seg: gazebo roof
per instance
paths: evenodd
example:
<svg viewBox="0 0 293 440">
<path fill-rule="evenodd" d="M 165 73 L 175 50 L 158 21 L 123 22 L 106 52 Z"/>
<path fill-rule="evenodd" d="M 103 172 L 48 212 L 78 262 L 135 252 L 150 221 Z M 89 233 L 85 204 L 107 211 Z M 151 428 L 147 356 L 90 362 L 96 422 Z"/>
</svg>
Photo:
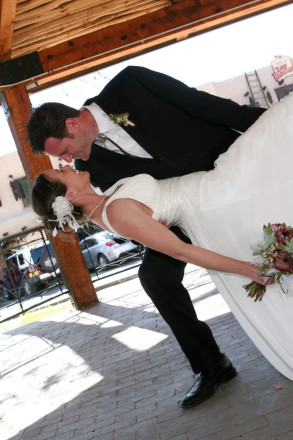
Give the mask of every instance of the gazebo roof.
<svg viewBox="0 0 293 440">
<path fill-rule="evenodd" d="M 29 83 L 37 78 L 44 83 L 52 82 L 81 74 L 118 61 L 195 35 L 223 25 L 292 2 L 287 0 L 256 0 L 252 1 L 238 0 L 129 0 L 125 1 L 117 0 L 0 0 L 0 89 L 21 82 Z"/>
</svg>

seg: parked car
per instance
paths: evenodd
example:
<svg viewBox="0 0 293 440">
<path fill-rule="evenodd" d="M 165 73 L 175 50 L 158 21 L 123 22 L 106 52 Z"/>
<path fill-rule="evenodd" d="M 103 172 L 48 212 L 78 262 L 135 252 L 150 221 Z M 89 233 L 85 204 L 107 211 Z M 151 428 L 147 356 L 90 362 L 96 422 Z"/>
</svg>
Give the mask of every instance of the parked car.
<svg viewBox="0 0 293 440">
<path fill-rule="evenodd" d="M 11 300 L 16 298 L 19 294 L 23 296 L 25 292 L 23 288 L 21 290 L 20 288 L 22 281 L 22 274 L 18 269 L 17 267 L 11 267 L 10 271 L 8 272 L 7 268 L 4 269 L 4 275 L 2 281 L 2 296 L 7 300 Z"/>
<path fill-rule="evenodd" d="M 136 244 L 129 240 L 108 232 L 109 231 L 101 231 L 86 237 L 80 241 L 80 247 L 87 266 L 89 269 L 102 268 L 115 261 L 121 262 L 121 259 L 132 258 L 137 254 L 142 251 L 143 247 L 139 244 Z"/>
<path fill-rule="evenodd" d="M 47 241 L 46 244 L 42 243 L 26 247 L 16 252 L 6 259 L 7 268 L 5 268 L 5 273 L 2 282 L 2 295 L 7 300 L 13 299 L 19 296 L 32 295 L 42 288 L 44 288 L 45 283 L 52 280 L 55 276 L 55 270 L 57 267 L 57 263 L 52 251 L 50 244 Z"/>
</svg>

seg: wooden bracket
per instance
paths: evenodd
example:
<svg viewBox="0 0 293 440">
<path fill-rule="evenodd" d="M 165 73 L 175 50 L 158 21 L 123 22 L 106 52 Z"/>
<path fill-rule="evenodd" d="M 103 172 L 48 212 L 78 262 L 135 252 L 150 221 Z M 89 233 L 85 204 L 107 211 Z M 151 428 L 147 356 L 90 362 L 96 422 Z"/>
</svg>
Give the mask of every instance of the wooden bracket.
<svg viewBox="0 0 293 440">
<path fill-rule="evenodd" d="M 26 55 L 13 59 L 6 61 L 0 62 L 0 86 L 16 84 L 25 80 L 31 78 L 44 73 L 43 67 L 41 62 L 39 56 L 38 52 L 33 52 Z"/>
</svg>

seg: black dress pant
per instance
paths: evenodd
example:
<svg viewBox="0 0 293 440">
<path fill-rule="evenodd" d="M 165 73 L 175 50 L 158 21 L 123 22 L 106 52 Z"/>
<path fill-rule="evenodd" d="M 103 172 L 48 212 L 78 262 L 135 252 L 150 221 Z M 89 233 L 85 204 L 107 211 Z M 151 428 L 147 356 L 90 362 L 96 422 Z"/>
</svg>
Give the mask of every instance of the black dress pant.
<svg viewBox="0 0 293 440">
<path fill-rule="evenodd" d="M 182 349 L 190 363 L 194 373 L 199 373 L 210 366 L 221 358 L 220 351 L 209 327 L 205 322 L 198 320 L 197 316 L 188 292 L 182 284 L 186 263 L 174 259 L 170 257 L 148 248 L 146 251 L 142 264 L 139 270 L 139 276 L 142 286 L 157 308 L 161 315 L 170 327 Z M 173 226 L 172 230 L 179 238 L 190 244 L 190 241 L 179 228 Z"/>
</svg>

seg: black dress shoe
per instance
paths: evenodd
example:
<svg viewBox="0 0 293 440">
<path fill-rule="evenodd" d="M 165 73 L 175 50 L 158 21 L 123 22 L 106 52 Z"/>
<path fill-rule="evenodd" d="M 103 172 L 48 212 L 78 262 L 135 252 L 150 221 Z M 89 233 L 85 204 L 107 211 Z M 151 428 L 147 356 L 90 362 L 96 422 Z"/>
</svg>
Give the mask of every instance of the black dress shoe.
<svg viewBox="0 0 293 440">
<path fill-rule="evenodd" d="M 237 372 L 230 361 L 224 353 L 221 360 L 208 369 L 201 373 L 197 380 L 188 392 L 184 398 L 181 403 L 181 408 L 190 408 L 194 406 L 198 405 L 214 395 L 218 387 L 222 384 L 227 382 L 236 376 Z"/>
</svg>

